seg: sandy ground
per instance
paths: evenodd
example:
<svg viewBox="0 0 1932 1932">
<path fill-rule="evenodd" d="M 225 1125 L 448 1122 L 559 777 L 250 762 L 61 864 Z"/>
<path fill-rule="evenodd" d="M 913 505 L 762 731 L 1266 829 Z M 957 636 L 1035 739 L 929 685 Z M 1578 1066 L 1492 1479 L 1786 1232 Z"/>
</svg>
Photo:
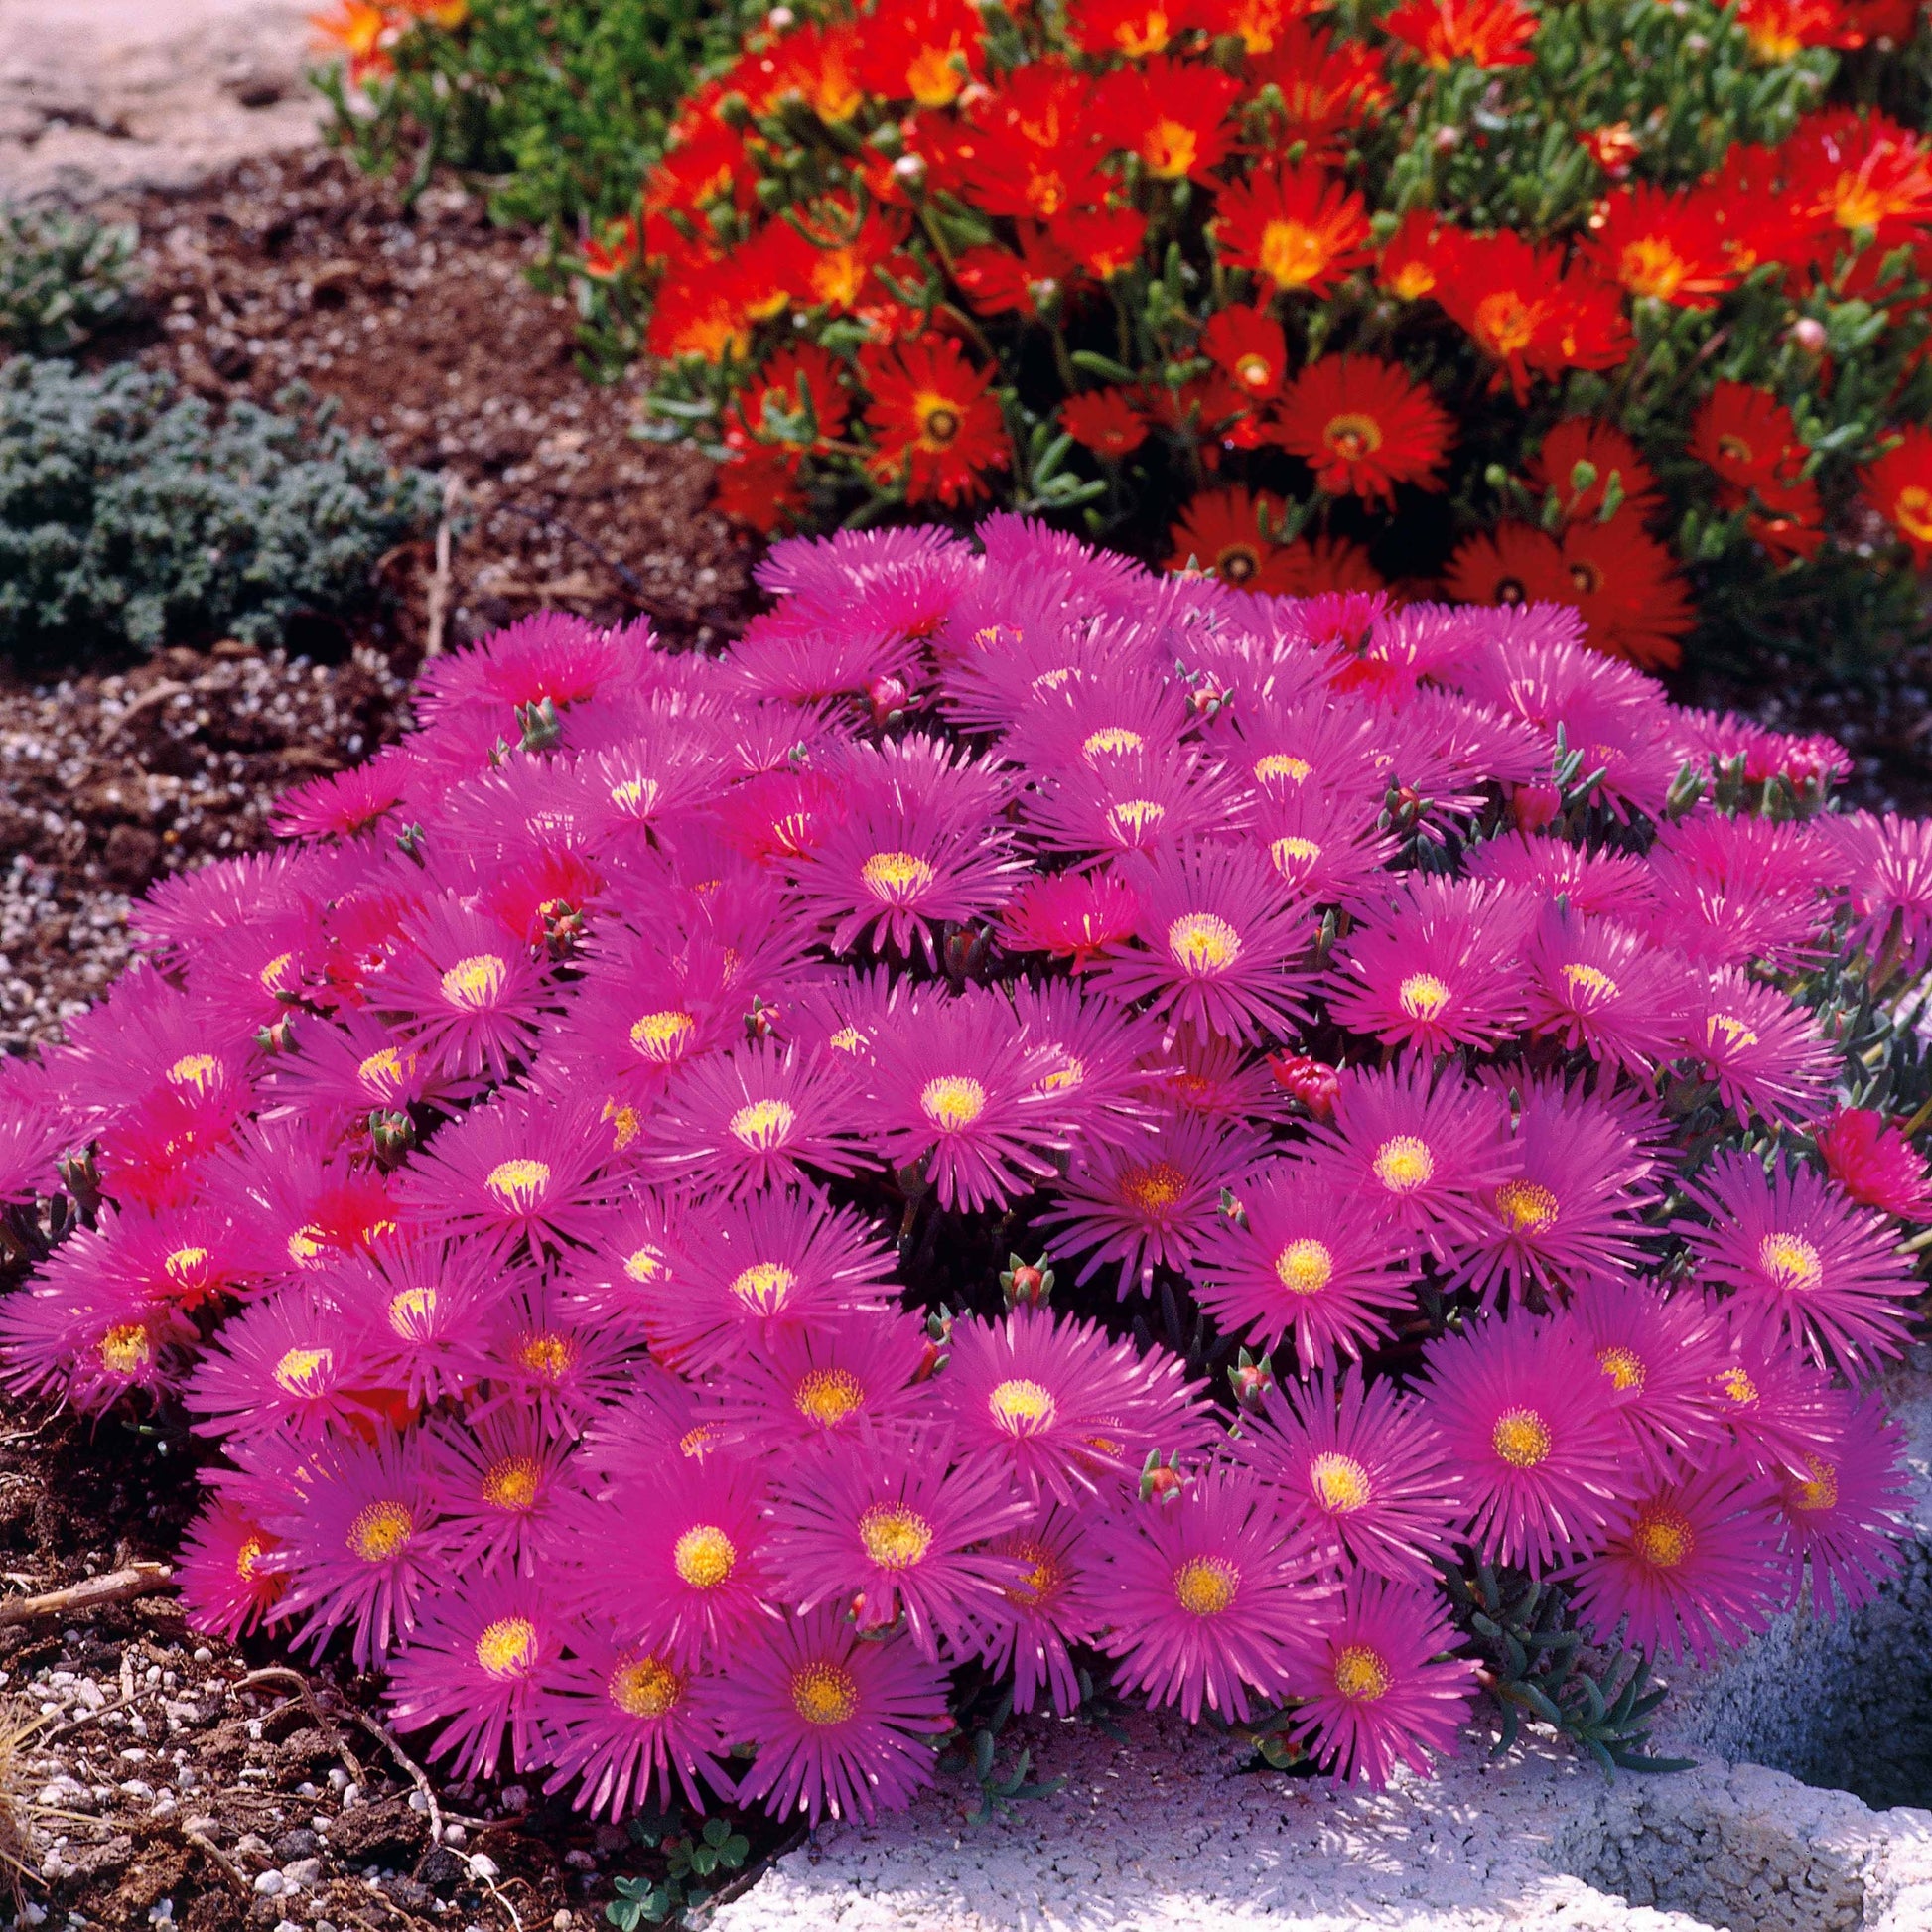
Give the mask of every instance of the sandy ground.
<svg viewBox="0 0 1932 1932">
<path fill-rule="evenodd" d="M 59 196 L 76 201 L 105 191 L 188 186 L 240 159 L 305 147 L 317 141 L 318 105 L 301 78 L 313 32 L 300 0 L 0 0 L 0 199 Z"/>
</svg>

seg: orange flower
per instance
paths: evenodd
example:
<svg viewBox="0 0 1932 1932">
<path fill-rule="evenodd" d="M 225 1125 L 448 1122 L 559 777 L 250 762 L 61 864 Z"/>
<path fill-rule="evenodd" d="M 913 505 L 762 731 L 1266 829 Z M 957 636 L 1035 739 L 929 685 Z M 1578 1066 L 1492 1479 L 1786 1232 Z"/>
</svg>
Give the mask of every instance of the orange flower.
<svg viewBox="0 0 1932 1932">
<path fill-rule="evenodd" d="M 999 403 L 990 393 L 991 371 L 972 369 L 952 340 L 929 336 L 884 351 L 869 348 L 862 353 L 861 368 L 873 399 L 866 416 L 877 446 L 867 468 L 875 483 L 885 487 L 902 480 L 908 505 L 935 499 L 949 507 L 984 495 L 983 472 L 1010 466 L 1010 450 Z"/>
<path fill-rule="evenodd" d="M 358 84 L 367 77 L 393 71 L 389 49 L 398 33 L 384 8 L 364 0 L 341 0 L 333 13 L 309 15 L 309 24 L 315 31 L 318 47 L 324 51 L 339 50 L 346 56 L 350 81 Z"/>
<path fill-rule="evenodd" d="M 1627 178 L 1641 150 L 1641 144 L 1628 121 L 1621 121 L 1579 132 L 1577 139 L 1610 180 L 1620 182 Z"/>
<path fill-rule="evenodd" d="M 1844 11 L 1838 0 L 1737 0 L 1736 21 L 1745 32 L 1755 58 L 1769 64 L 1789 61 L 1808 48 L 1838 45 L 1845 28 Z"/>
<path fill-rule="evenodd" d="M 1103 77 L 1093 92 L 1093 125 L 1104 149 L 1137 153 L 1150 176 L 1166 180 L 1189 178 L 1213 187 L 1212 170 L 1225 158 L 1234 137 L 1226 118 L 1242 90 L 1240 82 L 1220 69 L 1199 62 L 1183 62 L 1161 56 L 1138 68 L 1124 68 Z"/>
<path fill-rule="evenodd" d="M 1052 222 L 1066 212 L 1102 207 L 1113 180 L 1101 172 L 1102 153 L 1087 114 L 1092 83 L 1057 61 L 1045 60 L 1017 69 L 1000 89 L 971 104 L 968 123 L 955 129 L 936 125 L 924 136 L 929 188 L 957 193 L 982 213 Z"/>
<path fill-rule="evenodd" d="M 1114 461 L 1131 453 L 1145 442 L 1149 432 L 1147 423 L 1116 388 L 1069 397 L 1061 405 L 1058 413 L 1062 428 L 1084 447 Z"/>
<path fill-rule="evenodd" d="M 1067 11 L 1066 28 L 1075 45 L 1085 54 L 1123 54 L 1136 59 L 1160 52 L 1187 25 L 1187 0 L 1079 0 Z"/>
<path fill-rule="evenodd" d="M 741 432 L 729 431 L 725 440 L 733 455 L 718 469 L 714 491 L 714 506 L 723 514 L 748 525 L 762 536 L 793 525 L 806 507 L 806 498 L 797 483 L 791 459 L 774 450 L 746 443 Z"/>
<path fill-rule="evenodd" d="M 1922 568 L 1932 561 L 1932 430 L 1914 426 L 1905 430 L 1899 443 L 1863 474 L 1868 499 L 1910 547 L 1915 563 Z"/>
<path fill-rule="evenodd" d="M 1307 143 L 1309 159 L 1336 159 L 1362 118 L 1391 99 L 1382 51 L 1352 39 L 1336 44 L 1331 35 L 1299 20 L 1284 28 L 1268 58 L 1255 64 L 1255 85 L 1274 84 L 1281 96 L 1284 110 L 1276 146 L 1285 148 L 1298 140 Z"/>
<path fill-rule="evenodd" d="M 1354 494 L 1393 505 L 1393 485 L 1405 482 L 1433 491 L 1443 486 L 1437 474 L 1452 433 L 1450 420 L 1426 389 L 1413 385 L 1403 369 L 1369 357 L 1328 356 L 1310 365 L 1295 379 L 1279 413 L 1275 440 L 1314 468 L 1317 486 L 1331 494 Z"/>
<path fill-rule="evenodd" d="M 1630 343 L 1616 290 L 1578 270 L 1564 271 L 1554 250 L 1537 248 L 1510 230 L 1487 236 L 1461 236 L 1445 258 L 1436 298 L 1502 369 L 1519 400 L 1526 398 L 1531 370 L 1553 375 L 1568 367 L 1600 368 L 1622 361 Z"/>
<path fill-rule="evenodd" d="M 784 446 L 798 453 L 823 449 L 845 429 L 852 403 L 839 378 L 839 364 L 819 345 L 805 343 L 772 355 L 739 394 L 735 407 L 744 433 L 760 444 Z"/>
<path fill-rule="evenodd" d="M 978 10 L 960 0 L 889 0 L 865 21 L 860 39 L 858 68 L 868 89 L 891 100 L 910 99 L 923 107 L 935 109 L 953 105 L 969 82 L 984 78 L 984 24 Z"/>
<path fill-rule="evenodd" d="M 651 354 L 669 360 L 693 355 L 711 364 L 744 357 L 750 346 L 751 328 L 741 280 L 734 263 L 720 263 L 704 276 L 663 284 L 646 333 L 646 346 Z"/>
<path fill-rule="evenodd" d="M 1219 258 L 1227 266 L 1252 269 L 1266 276 L 1276 290 L 1304 290 L 1316 296 L 1327 294 L 1339 276 L 1370 258 L 1369 223 L 1363 200 L 1315 165 L 1275 163 L 1224 189 L 1210 229 Z"/>
<path fill-rule="evenodd" d="M 1932 224 L 1932 156 L 1919 139 L 1880 112 L 1864 116 L 1848 109 L 1814 115 L 1803 123 L 1782 152 L 1799 209 L 1829 221 L 1846 234 L 1873 234 L 1881 246 L 1890 247 Z"/>
<path fill-rule="evenodd" d="M 1384 31 L 1409 47 L 1433 69 L 1445 69 L 1457 60 L 1468 59 L 1478 69 L 1530 64 L 1534 57 L 1530 47 L 1539 27 L 1538 16 L 1513 0 L 1408 0 L 1380 22 Z"/>
<path fill-rule="evenodd" d="M 1257 400 L 1272 398 L 1282 391 L 1288 356 L 1286 339 L 1281 325 L 1262 309 L 1240 308 L 1219 311 L 1208 319 L 1201 336 L 1200 349 L 1247 397 Z"/>
<path fill-rule="evenodd" d="M 1590 218 L 1590 233 L 1582 256 L 1594 270 L 1640 297 L 1650 297 L 1688 309 L 1707 311 L 1742 277 L 1729 258 L 1723 231 L 1708 212 L 1708 204 L 1671 193 L 1645 182 L 1604 201 Z"/>
<path fill-rule="evenodd" d="M 791 31 L 772 49 L 771 93 L 773 98 L 800 97 L 824 123 L 836 126 L 852 119 L 864 102 L 865 93 L 860 74 L 862 41 L 858 27 L 849 24 L 829 27 L 810 24 Z"/>
<path fill-rule="evenodd" d="M 1106 281 L 1140 262 L 1148 225 L 1146 216 L 1131 208 L 1083 207 L 1064 211 L 1048 225 L 1051 238 L 1097 280 Z"/>
<path fill-rule="evenodd" d="M 1266 492 L 1256 495 L 1242 487 L 1199 492 L 1189 500 L 1169 534 L 1173 548 L 1166 568 L 1173 573 L 1196 568 L 1215 575 L 1234 589 L 1290 595 L 1296 587 L 1296 568 L 1288 547 L 1262 534 L 1261 519 L 1276 523 L 1285 509 L 1282 499 Z"/>
</svg>

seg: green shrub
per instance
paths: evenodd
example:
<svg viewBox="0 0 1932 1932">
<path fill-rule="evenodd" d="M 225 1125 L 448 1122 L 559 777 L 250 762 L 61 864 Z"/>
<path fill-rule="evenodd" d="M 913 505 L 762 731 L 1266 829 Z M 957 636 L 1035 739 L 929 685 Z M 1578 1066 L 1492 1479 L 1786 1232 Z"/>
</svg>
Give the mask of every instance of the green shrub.
<svg viewBox="0 0 1932 1932">
<path fill-rule="evenodd" d="M 0 366 L 0 654 L 44 659 L 230 634 L 247 641 L 271 642 L 298 613 L 340 614 L 367 598 L 376 559 L 424 520 L 436 500 L 429 478 L 391 470 L 378 447 L 330 426 L 326 408 L 304 418 L 235 402 L 219 419 L 203 400 L 179 398 L 171 378 L 125 366 L 89 376 L 64 362 L 22 358 Z"/>
<path fill-rule="evenodd" d="M 133 224 L 104 224 L 85 214 L 0 207 L 0 343 L 33 355 L 67 353 L 125 310 L 136 278 L 135 259 L 138 231 Z"/>
</svg>

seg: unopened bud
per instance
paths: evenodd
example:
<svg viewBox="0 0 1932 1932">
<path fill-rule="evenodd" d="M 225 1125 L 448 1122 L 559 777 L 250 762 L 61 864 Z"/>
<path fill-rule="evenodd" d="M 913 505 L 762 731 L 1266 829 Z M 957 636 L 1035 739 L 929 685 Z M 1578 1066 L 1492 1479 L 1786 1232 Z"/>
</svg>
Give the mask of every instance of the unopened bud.
<svg viewBox="0 0 1932 1932">
<path fill-rule="evenodd" d="M 293 1042 L 292 1017 L 286 1015 L 272 1025 L 266 1025 L 256 1031 L 255 1042 L 265 1053 L 278 1054 L 290 1050 Z"/>
<path fill-rule="evenodd" d="M 1459 130 L 1452 126 L 1444 126 L 1437 129 L 1432 138 L 1432 143 L 1437 153 L 1446 155 L 1454 152 L 1461 144 L 1462 136 Z"/>
<path fill-rule="evenodd" d="M 1172 1462 L 1162 1463 L 1158 1450 L 1151 1450 L 1141 1475 L 1139 1491 L 1140 1500 L 1166 1503 L 1177 1500 L 1184 1487 L 1184 1481 L 1178 1470 Z"/>
<path fill-rule="evenodd" d="M 1327 1120 L 1332 1116 L 1338 1085 L 1338 1068 L 1310 1056 L 1284 1051 L 1270 1055 L 1270 1066 L 1277 1083 L 1296 1098 L 1316 1120 Z"/>
<path fill-rule="evenodd" d="M 1046 1257 L 1042 1256 L 1038 1265 L 1028 1264 L 1017 1254 L 1012 1254 L 1008 1269 L 1002 1272 L 1000 1280 L 1006 1306 L 1010 1310 L 1020 1306 L 1042 1307 L 1048 1302 L 1054 1282 L 1053 1272 L 1046 1264 Z"/>
<path fill-rule="evenodd" d="M 781 5 L 771 9 L 766 16 L 766 25 L 772 32 L 784 32 L 795 24 L 796 16 L 792 8 Z"/>
<path fill-rule="evenodd" d="M 540 908 L 544 945 L 551 958 L 560 960 L 570 956 L 586 931 L 586 920 L 583 911 L 563 898 L 557 898 L 545 902 Z"/>
<path fill-rule="evenodd" d="M 896 715 L 903 711 L 909 698 L 909 689 L 903 680 L 894 675 L 882 675 L 871 682 L 867 693 L 871 706 L 874 724 L 878 726 L 886 724 Z"/>
<path fill-rule="evenodd" d="M 538 753 L 552 749 L 561 739 L 561 725 L 552 699 L 546 696 L 539 702 L 516 707 L 515 717 L 521 732 L 520 749 L 527 753 Z"/>
<path fill-rule="evenodd" d="M 927 165 L 923 157 L 915 153 L 908 153 L 900 156 L 893 162 L 892 173 L 897 179 L 908 185 L 915 185 L 923 179 Z"/>
<path fill-rule="evenodd" d="M 1550 825 L 1558 816 L 1562 802 L 1561 793 L 1553 781 L 1548 779 L 1539 779 L 1517 786 L 1511 796 L 1511 813 L 1518 828 L 1526 834 L 1533 834 Z"/>
<path fill-rule="evenodd" d="M 387 1111 L 378 1109 L 371 1112 L 368 1123 L 372 1148 L 379 1164 L 386 1168 L 397 1166 L 416 1144 L 416 1130 L 411 1116 L 404 1110 Z"/>
<path fill-rule="evenodd" d="M 1795 345 L 1806 353 L 1814 356 L 1822 353 L 1827 345 L 1828 333 L 1824 324 L 1814 317 L 1801 317 L 1792 324 L 1788 336 Z"/>
<path fill-rule="evenodd" d="M 1265 1355 L 1258 1359 L 1252 1358 L 1244 1347 L 1240 1352 L 1237 1364 L 1228 1370 L 1230 1386 L 1237 1402 L 1244 1409 L 1258 1411 L 1263 1408 L 1267 1396 L 1276 1386 L 1270 1359 Z"/>
<path fill-rule="evenodd" d="M 778 1008 L 755 996 L 752 1008 L 745 1019 L 747 1039 L 754 1042 L 773 1037 L 778 1034 L 780 1015 Z"/>
</svg>

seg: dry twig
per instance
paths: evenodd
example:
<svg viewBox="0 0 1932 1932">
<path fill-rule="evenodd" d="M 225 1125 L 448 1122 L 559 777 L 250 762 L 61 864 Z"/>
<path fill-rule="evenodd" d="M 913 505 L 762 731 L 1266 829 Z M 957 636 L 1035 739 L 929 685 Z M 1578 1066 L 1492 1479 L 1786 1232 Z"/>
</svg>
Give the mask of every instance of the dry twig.
<svg viewBox="0 0 1932 1932">
<path fill-rule="evenodd" d="M 461 490 L 461 481 L 453 471 L 445 475 L 443 503 L 435 540 L 435 565 L 428 592 L 428 633 L 424 656 L 433 657 L 442 654 L 448 618 L 452 568 L 452 521 Z"/>
<path fill-rule="evenodd" d="M 91 1609 L 173 1587 L 173 1572 L 168 1565 L 139 1561 L 125 1568 L 42 1594 L 0 1599 L 0 1627 Z"/>
<path fill-rule="evenodd" d="M 288 1667 L 270 1666 L 253 1670 L 237 1681 L 232 1688 L 237 1692 L 266 1681 L 280 1681 L 295 1685 L 301 1699 L 336 1753 L 358 1785 L 367 1786 L 367 1773 L 349 1747 L 340 1727 L 324 1710 L 311 1683 L 299 1672 Z"/>
</svg>

